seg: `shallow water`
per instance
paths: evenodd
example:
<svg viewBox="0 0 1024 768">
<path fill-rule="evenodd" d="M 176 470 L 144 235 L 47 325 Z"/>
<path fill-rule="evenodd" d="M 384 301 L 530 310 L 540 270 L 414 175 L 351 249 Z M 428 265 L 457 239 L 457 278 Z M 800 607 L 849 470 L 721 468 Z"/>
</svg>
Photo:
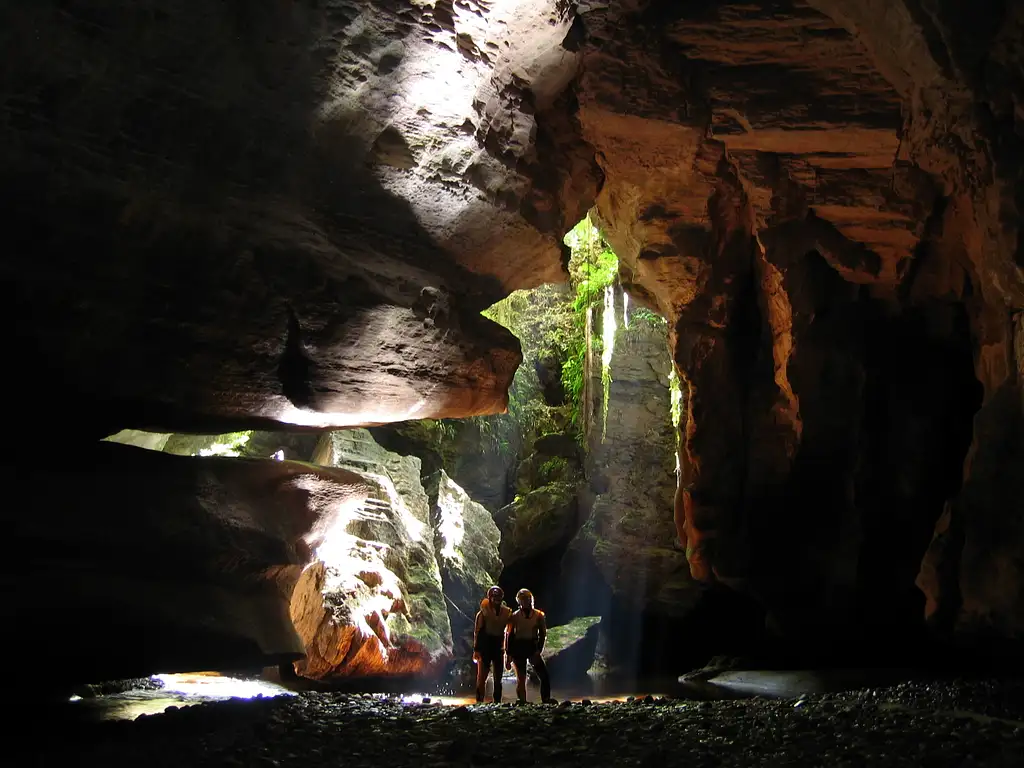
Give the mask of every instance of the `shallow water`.
<svg viewBox="0 0 1024 768">
<path fill-rule="evenodd" d="M 158 690 L 138 689 L 88 698 L 72 697 L 68 708 L 71 715 L 88 721 L 129 720 L 162 713 L 173 707 L 180 708 L 211 701 L 294 696 L 296 692 L 283 685 L 256 677 L 242 678 L 209 673 L 155 675 L 153 679 L 161 682 L 164 686 Z M 629 685 L 629 681 L 605 679 L 589 679 L 571 686 L 553 686 L 553 696 L 559 700 L 581 700 L 585 698 L 594 702 L 623 701 L 631 697 L 639 698 L 649 695 L 660 697 L 672 696 L 673 680 L 650 681 L 643 685 Z M 447 706 L 471 705 L 476 703 L 472 687 L 440 694 L 435 690 L 424 689 L 395 693 L 363 694 L 369 697 L 420 704 L 425 703 Z M 515 701 L 515 676 L 504 676 L 503 681 L 503 701 Z M 531 682 L 527 689 L 527 701 L 540 703 L 539 685 Z M 492 683 L 488 681 L 485 702 L 491 702 Z"/>
<path fill-rule="evenodd" d="M 577 701 L 587 699 L 595 703 L 619 701 L 645 697 L 705 700 L 746 698 L 750 697 L 787 698 L 822 692 L 845 690 L 869 684 L 879 684 L 880 677 L 893 675 L 863 670 L 838 672 L 805 670 L 799 671 L 750 671 L 724 672 L 710 680 L 683 683 L 667 678 L 644 679 L 607 677 L 587 678 L 571 685 L 553 685 L 552 694 L 555 699 Z M 164 687 L 158 690 L 135 690 L 84 699 L 73 696 L 68 705 L 72 714 L 86 720 L 133 720 L 140 716 L 160 714 L 172 707 L 179 708 L 212 701 L 293 696 L 296 692 L 283 685 L 256 677 L 241 678 L 211 673 L 155 675 Z M 455 691 L 410 690 L 403 692 L 363 694 L 364 696 L 408 703 L 454 706 L 475 704 L 475 692 L 471 687 Z M 515 701 L 515 676 L 505 675 L 503 679 L 503 701 Z M 527 689 L 527 701 L 540 703 L 539 686 L 531 681 Z M 492 685 L 489 679 L 484 702 L 492 701 Z"/>
<path fill-rule="evenodd" d="M 139 689 L 89 698 L 71 697 L 69 714 L 78 715 L 87 720 L 133 720 L 142 715 L 153 715 L 161 713 L 172 707 L 185 707 L 209 701 L 222 701 L 234 698 L 244 699 L 295 695 L 292 691 L 274 683 L 254 678 L 239 678 L 210 673 L 154 675 L 152 679 L 160 681 L 164 687 L 157 690 Z"/>
</svg>

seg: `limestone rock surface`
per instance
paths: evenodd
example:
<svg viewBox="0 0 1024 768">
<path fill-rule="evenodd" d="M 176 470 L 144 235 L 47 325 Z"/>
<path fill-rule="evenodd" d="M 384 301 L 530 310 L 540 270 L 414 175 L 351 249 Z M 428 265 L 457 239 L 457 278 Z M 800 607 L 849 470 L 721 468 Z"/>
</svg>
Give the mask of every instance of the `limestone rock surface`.
<svg viewBox="0 0 1024 768">
<path fill-rule="evenodd" d="M 377 445 L 365 429 L 331 432 L 330 465 L 359 473 L 370 490 L 362 504 L 350 510 L 316 553 L 316 562 L 303 572 L 291 603 L 291 617 L 306 648 L 306 657 L 295 664 L 297 674 L 316 679 L 359 677 L 430 675 L 439 672 L 452 654 L 452 636 L 435 550 L 428 498 L 420 482 L 419 459 L 390 453 Z"/>
<path fill-rule="evenodd" d="M 498 582 L 503 567 L 498 552 L 500 532 L 489 512 L 484 506 L 476 502 L 442 470 L 437 474 L 436 485 L 430 484 L 431 518 L 435 549 L 453 641 L 453 648 L 456 658 L 464 660 L 471 658 L 475 617 L 487 589 Z"/>
</svg>

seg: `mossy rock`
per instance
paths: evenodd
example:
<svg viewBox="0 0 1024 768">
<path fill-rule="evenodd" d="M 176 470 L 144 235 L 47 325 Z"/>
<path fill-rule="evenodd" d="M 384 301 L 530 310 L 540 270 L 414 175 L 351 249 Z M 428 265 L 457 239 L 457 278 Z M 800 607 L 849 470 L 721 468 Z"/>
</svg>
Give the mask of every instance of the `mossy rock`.
<svg viewBox="0 0 1024 768">
<path fill-rule="evenodd" d="M 581 467 L 578 462 L 558 457 L 547 456 L 536 453 L 530 456 L 521 463 L 518 470 L 516 480 L 516 491 L 522 496 L 552 484 L 573 484 L 582 477 Z"/>
<path fill-rule="evenodd" d="M 549 628 L 544 655 L 552 678 L 562 682 L 577 680 L 585 676 L 594 661 L 599 635 L 601 616 L 589 616 L 576 618 L 566 624 Z"/>
<path fill-rule="evenodd" d="M 555 482 L 517 497 L 513 503 L 502 510 L 496 521 L 502 530 L 501 557 L 506 565 L 549 549 L 574 534 L 578 521 L 578 509 L 576 484 L 567 482 Z"/>
</svg>

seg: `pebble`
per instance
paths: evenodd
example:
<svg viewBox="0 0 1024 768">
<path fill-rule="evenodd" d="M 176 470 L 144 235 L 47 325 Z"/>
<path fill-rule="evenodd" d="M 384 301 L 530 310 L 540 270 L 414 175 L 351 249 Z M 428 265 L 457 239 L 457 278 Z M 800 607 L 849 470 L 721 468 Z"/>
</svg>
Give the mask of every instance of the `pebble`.
<svg viewBox="0 0 1024 768">
<path fill-rule="evenodd" d="M 322 693 L 248 701 L 236 700 L 202 704 L 129 722 L 46 724 L 61 732 L 61 739 L 33 740 L 30 729 L 15 729 L 13 752 L 34 756 L 32 764 L 43 766 L 72 764 L 161 768 L 229 766 L 286 766 L 387 763 L 390 768 L 449 764 L 483 765 L 498 755 L 506 768 L 545 763 L 592 768 L 606 765 L 671 766 L 797 766 L 806 765 L 894 767 L 909 764 L 941 768 L 967 765 L 1006 768 L 1017 765 L 1024 750 L 1024 681 L 962 681 L 918 683 L 786 700 L 765 698 L 698 702 L 668 701 L 650 696 L 633 699 L 632 704 L 671 704 L 665 707 L 561 702 L 557 708 L 530 706 L 446 707 L 430 697 L 411 705 L 393 698 Z"/>
</svg>

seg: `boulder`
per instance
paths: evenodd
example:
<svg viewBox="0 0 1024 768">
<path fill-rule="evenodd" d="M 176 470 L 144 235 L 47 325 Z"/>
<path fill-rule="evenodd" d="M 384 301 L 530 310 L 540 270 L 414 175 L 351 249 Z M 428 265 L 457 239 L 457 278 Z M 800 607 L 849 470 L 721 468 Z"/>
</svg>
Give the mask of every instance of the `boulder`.
<svg viewBox="0 0 1024 768">
<path fill-rule="evenodd" d="M 579 525 L 577 496 L 575 484 L 562 482 L 547 485 L 517 497 L 513 503 L 500 510 L 494 518 L 502 533 L 500 552 L 502 561 L 508 566 L 521 560 L 525 560 L 568 541 Z"/>
<path fill-rule="evenodd" d="M 586 677 L 588 671 L 594 662 L 599 636 L 601 617 L 597 616 L 576 618 L 565 624 L 549 628 L 545 645 L 544 658 L 553 681 L 557 684 L 572 683 Z"/>
<path fill-rule="evenodd" d="M 325 545 L 317 549 L 317 561 L 303 572 L 291 604 L 291 618 L 306 648 L 306 657 L 294 664 L 298 675 L 323 680 L 357 677 L 432 675 L 440 672 L 452 656 L 452 637 L 434 543 L 428 498 L 420 482 L 420 463 L 416 457 L 400 456 L 382 449 L 365 429 L 354 429 L 330 433 L 329 464 L 359 473 L 368 491 L 362 504 L 349 510 Z"/>
<path fill-rule="evenodd" d="M 29 462 L 0 467 L 9 488 L 23 484 L 48 491 L 25 499 L 26 507 L 4 506 L 4 518 L 13 548 L 4 565 L 4 579 L 21 585 L 3 600 L 3 653 L 9 658 L 33 657 L 33 664 L 12 666 L 11 674 L 41 688 L 66 683 L 90 683 L 170 672 L 269 666 L 302 657 L 306 650 L 289 617 L 289 604 L 303 570 L 331 540 L 338 528 L 373 493 L 373 487 L 353 472 L 286 461 L 185 457 L 101 441 L 64 466 Z"/>
</svg>

